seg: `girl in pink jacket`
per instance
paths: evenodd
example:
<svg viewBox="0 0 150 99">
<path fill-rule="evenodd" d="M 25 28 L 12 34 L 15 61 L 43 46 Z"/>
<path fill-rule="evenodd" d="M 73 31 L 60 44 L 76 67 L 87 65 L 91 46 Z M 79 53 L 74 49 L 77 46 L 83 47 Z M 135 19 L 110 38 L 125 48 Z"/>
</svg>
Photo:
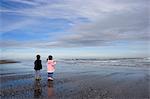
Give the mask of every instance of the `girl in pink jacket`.
<svg viewBox="0 0 150 99">
<path fill-rule="evenodd" d="M 52 55 L 48 56 L 47 63 L 47 68 L 48 76 L 48 80 L 53 80 L 53 73 L 55 70 L 55 66 L 56 62 L 54 61 L 52 56 L 50 56 Z"/>
</svg>

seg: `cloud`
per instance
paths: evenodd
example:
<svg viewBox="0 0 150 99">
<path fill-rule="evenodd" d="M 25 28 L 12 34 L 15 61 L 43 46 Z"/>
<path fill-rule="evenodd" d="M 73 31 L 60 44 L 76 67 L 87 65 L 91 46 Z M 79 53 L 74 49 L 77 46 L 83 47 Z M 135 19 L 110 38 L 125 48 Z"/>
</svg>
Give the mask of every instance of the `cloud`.
<svg viewBox="0 0 150 99">
<path fill-rule="evenodd" d="M 1 33 L 0 34 L 7 32 L 10 32 L 16 29 L 18 29 L 24 27 L 28 25 L 33 24 L 32 22 L 35 22 L 32 20 L 24 20 L 17 22 L 13 23 L 9 23 L 9 25 L 7 26 L 3 26 L 3 23 L 1 27 L 2 27 L 0 30 Z M 3 21 L 2 20 L 2 22 L 3 22 Z M 10 26 L 10 24 L 11 24 L 11 25 Z"/>
<path fill-rule="evenodd" d="M 116 11 L 113 9 L 108 10 L 104 13 L 100 13 L 99 15 L 102 14 L 102 17 L 96 17 L 89 23 L 83 23 L 73 28 L 69 31 L 73 34 L 68 35 L 64 35 L 66 36 L 60 38 L 59 40 L 55 42 L 49 43 L 49 47 L 54 46 L 62 46 L 67 47 L 65 46 L 72 47 L 78 47 L 97 46 L 101 46 L 112 45 L 114 42 L 119 41 L 140 42 L 149 42 L 150 37 L 148 27 L 149 29 L 149 17 L 147 7 L 145 3 L 142 4 L 144 4 L 143 6 L 140 4 L 131 4 L 127 6 L 127 4 L 125 4 L 125 7 L 127 7 L 127 9 L 122 7 Z M 147 46 L 147 43 L 145 43 L 145 46 Z M 45 45 L 48 46 L 48 44 Z"/>
<path fill-rule="evenodd" d="M 30 19 L 31 18 L 37 19 L 36 20 L 44 18 L 49 19 L 60 19 L 69 20 L 72 25 L 69 29 L 65 31 L 69 33 L 70 34 L 61 36 L 63 35 L 56 34 L 58 38 L 52 41 L 44 41 L 39 44 L 38 43 L 33 41 L 33 44 L 29 43 L 26 43 L 26 46 L 30 46 L 35 47 L 39 46 L 46 47 L 78 47 L 99 46 L 113 45 L 115 41 L 125 41 L 134 42 L 138 41 L 145 42 L 149 41 L 150 37 L 148 34 L 149 32 L 148 27 L 149 29 L 149 14 L 148 10 L 149 8 L 148 4 L 148 0 L 124 0 L 126 1 L 118 0 L 104 0 L 106 1 L 100 0 L 88 0 L 84 1 L 80 0 L 64 0 L 58 1 L 60 0 L 52 1 L 45 1 L 39 0 L 35 2 L 36 1 L 31 1 L 25 0 L 21 1 L 17 0 L 11 0 L 12 2 L 16 2 L 29 5 L 32 5 L 32 7 L 19 9 L 15 10 L 11 9 L 6 9 L 1 10 L 1 12 L 6 13 L 13 13 L 19 15 L 25 16 L 30 21 L 23 20 L 20 22 L 11 26 L 6 27 L 7 31 L 10 31 L 14 29 L 23 27 L 28 24 L 33 23 Z M 81 19 L 85 19 L 88 21 L 81 21 Z M 13 28 L 8 28 L 11 27 Z"/>
<path fill-rule="evenodd" d="M 32 5 L 37 5 L 37 3 L 32 1 L 26 0 L 8 0 L 11 2 L 19 3 L 24 4 L 31 5 L 34 6 Z"/>
</svg>

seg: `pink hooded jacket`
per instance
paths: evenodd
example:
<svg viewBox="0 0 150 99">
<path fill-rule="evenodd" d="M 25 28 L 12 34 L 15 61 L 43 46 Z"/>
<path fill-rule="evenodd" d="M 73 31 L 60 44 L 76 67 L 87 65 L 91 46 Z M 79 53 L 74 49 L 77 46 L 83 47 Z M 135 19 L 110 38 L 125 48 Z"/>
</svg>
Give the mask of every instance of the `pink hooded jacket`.
<svg viewBox="0 0 150 99">
<path fill-rule="evenodd" d="M 53 60 L 48 60 L 47 63 L 47 72 L 54 72 L 55 70 L 55 65 L 57 63 Z"/>
</svg>

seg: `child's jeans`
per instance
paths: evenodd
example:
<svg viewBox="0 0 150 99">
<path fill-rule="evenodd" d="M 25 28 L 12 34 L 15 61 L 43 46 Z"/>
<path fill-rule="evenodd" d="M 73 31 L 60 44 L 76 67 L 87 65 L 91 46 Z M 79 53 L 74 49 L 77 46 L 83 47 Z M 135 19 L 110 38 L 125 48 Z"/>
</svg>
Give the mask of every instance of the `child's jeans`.
<svg viewBox="0 0 150 99">
<path fill-rule="evenodd" d="M 35 73 L 35 77 L 36 79 L 40 79 L 41 75 L 40 74 L 40 70 L 36 70 Z"/>
<path fill-rule="evenodd" d="M 48 72 L 48 79 L 53 79 L 53 72 Z"/>
</svg>

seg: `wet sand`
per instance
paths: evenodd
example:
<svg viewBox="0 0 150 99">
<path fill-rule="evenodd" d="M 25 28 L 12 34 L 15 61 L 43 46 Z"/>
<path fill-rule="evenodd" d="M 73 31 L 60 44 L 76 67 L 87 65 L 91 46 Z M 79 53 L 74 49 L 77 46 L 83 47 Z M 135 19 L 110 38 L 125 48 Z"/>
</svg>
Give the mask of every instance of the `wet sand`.
<svg viewBox="0 0 150 99">
<path fill-rule="evenodd" d="M 53 99 L 150 99 L 149 92 L 150 94 L 150 84 L 149 86 L 150 77 L 149 70 L 143 69 L 145 70 L 141 69 L 138 70 L 134 69 L 135 70 L 127 71 L 117 71 L 117 70 L 109 72 L 108 71 L 104 73 L 101 71 L 92 71 L 76 73 L 56 73 L 55 76 L 55 80 L 53 81 L 47 81 L 46 75 L 42 75 L 42 80 L 38 81 L 34 80 L 34 74 L 19 75 L 7 76 L 1 76 L 1 92 L 0 90 L 1 99 Z"/>
</svg>

